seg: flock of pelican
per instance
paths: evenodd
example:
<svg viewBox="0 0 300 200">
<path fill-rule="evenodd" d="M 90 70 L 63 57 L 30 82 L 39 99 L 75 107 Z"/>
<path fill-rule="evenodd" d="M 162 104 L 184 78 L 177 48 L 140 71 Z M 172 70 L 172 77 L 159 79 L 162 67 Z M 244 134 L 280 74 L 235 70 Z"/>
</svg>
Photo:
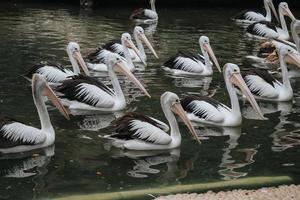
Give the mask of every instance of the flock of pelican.
<svg viewBox="0 0 300 200">
<path fill-rule="evenodd" d="M 175 115 L 178 115 L 188 128 L 193 138 L 201 143 L 193 126 L 203 124 L 226 127 L 234 127 L 242 125 L 242 117 L 239 99 L 246 98 L 249 102 L 261 120 L 267 120 L 256 101 L 290 101 L 293 97 L 293 91 L 290 81 L 291 75 L 288 70 L 293 70 L 295 74 L 299 74 L 300 60 L 300 41 L 299 37 L 300 23 L 294 16 L 285 2 L 280 2 L 277 15 L 273 0 L 264 0 L 266 15 L 252 11 L 245 11 L 237 15 L 234 19 L 239 24 L 246 27 L 247 34 L 264 40 L 260 47 L 260 53 L 248 57 L 268 69 L 260 69 L 242 70 L 235 64 L 227 62 L 222 69 L 207 37 L 202 35 L 199 39 L 201 54 L 183 50 L 172 56 L 162 64 L 162 69 L 174 75 L 197 76 L 213 76 L 213 66 L 223 75 L 231 106 L 226 105 L 209 96 L 193 95 L 180 98 L 177 94 L 167 91 L 162 94 L 160 100 L 161 107 L 168 124 L 154 118 L 141 113 L 129 112 L 113 121 L 111 125 L 114 130 L 112 134 L 102 137 L 112 142 L 113 146 L 124 149 L 135 150 L 156 150 L 173 149 L 181 146 L 181 133 Z M 141 82 L 135 77 L 136 63 L 146 66 L 147 58 L 144 48 L 144 44 L 158 60 L 158 55 L 147 38 L 141 26 L 136 26 L 133 31 L 133 37 L 137 45 L 135 45 L 129 33 L 123 33 L 120 39 L 109 41 L 83 58 L 78 43 L 70 42 L 66 49 L 73 71 L 60 65 L 52 64 L 39 64 L 32 67 L 24 76 L 32 85 L 32 95 L 40 119 L 41 129 L 34 128 L 11 118 L 5 117 L 0 117 L 0 153 L 16 153 L 49 146 L 55 143 L 55 135 L 46 106 L 44 96 L 68 119 L 70 110 L 80 110 L 104 112 L 113 112 L 124 110 L 127 105 L 124 93 L 119 80 L 119 75 L 124 75 L 147 96 L 151 97 Z M 151 9 L 136 9 L 130 17 L 132 20 L 147 24 L 159 21 L 155 6 L 155 0 L 150 0 Z M 99 78 L 93 77 L 91 71 L 105 71 L 111 82 L 112 88 L 102 82 Z M 291 18 L 291 33 L 294 43 L 287 40 L 291 38 L 284 16 Z M 280 69 L 281 81 L 269 72 Z M 272 14 L 280 24 L 273 24 Z M 272 63 L 276 67 L 270 68 L 268 63 Z"/>
</svg>

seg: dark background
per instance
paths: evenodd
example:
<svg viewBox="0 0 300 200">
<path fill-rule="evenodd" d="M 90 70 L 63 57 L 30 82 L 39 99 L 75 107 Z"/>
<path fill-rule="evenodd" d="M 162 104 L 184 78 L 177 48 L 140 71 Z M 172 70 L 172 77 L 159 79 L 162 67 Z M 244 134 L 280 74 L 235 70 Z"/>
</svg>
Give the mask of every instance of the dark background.
<svg viewBox="0 0 300 200">
<path fill-rule="evenodd" d="M 182 7 L 229 7 L 257 8 L 263 7 L 263 0 L 156 0 L 156 4 L 158 8 Z M 148 6 L 148 0 L 114 0 L 116 1 L 108 0 L 82 0 L 85 1 L 94 1 L 94 7 L 106 6 L 114 6 L 118 7 L 122 6 L 139 7 L 143 7 Z M 20 0 L 2 1 L 0 0 L 0 6 L 4 4 L 9 4 L 13 5 L 20 4 L 36 3 L 47 4 L 55 4 L 80 6 L 80 0 Z M 296 7 L 300 8 L 300 0 L 286 0 L 290 7 Z M 273 0 L 276 7 L 280 1 L 278 0 Z"/>
</svg>

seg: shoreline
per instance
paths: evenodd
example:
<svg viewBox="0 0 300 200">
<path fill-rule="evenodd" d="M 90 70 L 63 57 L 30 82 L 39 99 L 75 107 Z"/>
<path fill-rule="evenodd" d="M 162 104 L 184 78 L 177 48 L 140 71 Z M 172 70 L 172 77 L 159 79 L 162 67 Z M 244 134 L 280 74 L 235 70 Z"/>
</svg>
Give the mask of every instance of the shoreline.
<svg viewBox="0 0 300 200">
<path fill-rule="evenodd" d="M 164 196 L 162 196 L 154 199 L 157 200 L 231 200 L 235 199 L 244 200 L 254 200 L 252 199 L 259 200 L 300 200 L 300 185 L 282 185 L 277 187 L 263 187 L 259 189 L 255 190 L 237 189 L 229 191 L 225 191 L 215 192 L 209 191 L 205 193 L 189 193 Z"/>
</svg>

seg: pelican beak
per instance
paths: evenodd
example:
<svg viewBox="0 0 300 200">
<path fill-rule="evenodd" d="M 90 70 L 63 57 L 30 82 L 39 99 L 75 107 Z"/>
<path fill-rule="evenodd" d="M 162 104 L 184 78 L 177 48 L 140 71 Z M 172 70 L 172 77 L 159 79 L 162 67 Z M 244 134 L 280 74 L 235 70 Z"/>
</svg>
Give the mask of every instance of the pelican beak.
<svg viewBox="0 0 300 200">
<path fill-rule="evenodd" d="M 217 68 L 219 72 L 223 72 L 222 71 L 219 64 L 213 51 L 210 45 L 208 44 L 203 44 L 204 49 L 206 50 L 212 59 L 212 60 L 214 64 Z"/>
<path fill-rule="evenodd" d="M 233 84 L 240 88 L 240 89 L 242 92 L 246 97 L 252 106 L 253 108 L 257 113 L 260 117 L 260 118 L 264 120 L 268 119 L 264 117 L 262 112 L 256 101 L 254 97 L 247 86 L 245 82 L 240 74 L 241 73 L 235 73 L 231 76 L 230 80 Z"/>
<path fill-rule="evenodd" d="M 289 8 L 286 8 L 284 9 L 285 13 L 284 14 L 288 16 L 289 16 L 292 21 L 296 20 L 296 19 L 292 13 Z"/>
<path fill-rule="evenodd" d="M 125 65 L 123 62 L 118 62 L 117 64 L 116 62 L 115 71 L 116 71 L 125 75 L 129 78 L 130 82 L 131 81 L 142 91 L 150 98 L 152 97 L 150 95 L 144 87 L 136 78 L 132 73 Z"/>
<path fill-rule="evenodd" d="M 61 114 L 68 120 L 70 120 L 69 114 L 68 113 L 64 106 L 62 104 L 58 97 L 57 97 L 53 91 L 49 86 L 50 85 L 46 85 L 46 86 L 43 91 L 43 95 L 48 97 L 48 98 L 52 103 L 55 107 L 57 107 Z"/>
<path fill-rule="evenodd" d="M 89 76 L 90 74 L 86 64 L 82 57 L 80 52 L 79 51 L 75 51 L 73 54 L 73 56 L 80 65 L 85 74 L 85 75 Z"/>
<path fill-rule="evenodd" d="M 298 53 L 292 52 L 294 53 L 289 53 L 286 58 L 286 62 L 290 64 L 292 64 L 300 68 L 300 54 Z"/>
<path fill-rule="evenodd" d="M 140 51 L 138 50 L 132 41 L 133 40 L 126 40 L 126 46 L 129 48 L 133 49 L 138 56 L 145 66 L 147 65 L 145 61 L 141 55 Z"/>
<path fill-rule="evenodd" d="M 277 12 L 273 3 L 273 1 L 269 1 L 270 4 L 269 5 L 274 15 L 278 22 L 280 22 Z"/>
<path fill-rule="evenodd" d="M 202 143 L 201 142 L 199 139 L 195 130 L 187 116 L 186 113 L 182 107 L 181 104 L 176 102 L 177 103 L 174 103 L 171 107 L 172 112 L 176 113 L 186 125 L 190 131 L 192 135 L 198 142 L 198 143 Z"/>
<path fill-rule="evenodd" d="M 144 33 L 143 33 L 139 35 L 141 40 L 143 41 L 153 54 L 158 60 L 159 58 L 156 52 L 147 38 Z"/>
</svg>

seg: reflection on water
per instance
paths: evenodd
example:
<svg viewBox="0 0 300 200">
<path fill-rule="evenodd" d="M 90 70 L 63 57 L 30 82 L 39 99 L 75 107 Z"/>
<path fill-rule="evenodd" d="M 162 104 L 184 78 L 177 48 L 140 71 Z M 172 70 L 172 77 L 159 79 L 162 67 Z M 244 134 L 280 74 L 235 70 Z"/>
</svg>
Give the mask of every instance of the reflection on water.
<svg viewBox="0 0 300 200">
<path fill-rule="evenodd" d="M 224 180 L 228 180 L 235 179 L 246 176 L 248 173 L 245 171 L 241 173 L 240 169 L 255 162 L 253 158 L 257 151 L 255 148 L 243 148 L 241 149 L 236 147 L 239 145 L 238 140 L 241 135 L 241 127 L 232 128 L 226 127 L 199 127 L 198 129 L 201 134 L 201 138 L 209 139 L 211 137 L 225 137 L 229 138 L 225 143 L 226 147 L 222 149 L 223 152 L 221 162 L 219 166 L 221 168 L 218 172 L 223 178 Z M 237 154 L 238 153 L 239 155 L 236 159 L 233 155 Z"/>
<path fill-rule="evenodd" d="M 179 123 L 183 139 L 179 150 L 148 154 L 117 150 L 110 147 L 103 138 L 97 136 L 111 133 L 109 123 L 124 112 L 108 114 L 76 112 L 70 121 L 66 121 L 56 110 L 50 110 L 51 119 L 56 132 L 55 155 L 42 154 L 20 158 L 9 159 L 1 156 L 0 167 L 3 171 L 0 180 L 0 199 L 18 199 L 47 198 L 76 193 L 90 193 L 126 190 L 138 188 L 153 187 L 159 184 L 170 185 L 184 183 L 212 181 L 223 179 L 232 179 L 265 175 L 267 171 L 272 176 L 288 174 L 294 178 L 295 183 L 299 183 L 299 137 L 300 89 L 298 79 L 292 79 L 292 85 L 296 95 L 294 101 L 286 104 L 260 102 L 270 120 L 266 121 L 259 121 L 247 119 L 251 112 L 246 102 L 241 102 L 241 108 L 246 117 L 243 121 L 242 127 L 235 129 L 226 129 L 207 127 L 198 129 L 203 141 L 200 146 L 190 138 L 186 128 Z M 88 51 L 112 39 L 119 38 L 124 31 L 131 32 L 136 24 L 127 19 L 132 8 L 100 8 L 96 10 L 81 10 L 74 7 L 20 7 L 8 8 L 0 6 L 0 65 L 1 69 L 0 80 L 0 112 L 37 127 L 41 126 L 32 99 L 31 90 L 28 83 L 19 76 L 37 62 L 45 61 L 70 65 L 65 49 L 68 42 L 72 40 L 79 42 L 82 51 Z M 214 73 L 213 77 L 178 77 L 170 76 L 161 69 L 161 64 L 180 49 L 188 49 L 199 51 L 198 39 L 201 34 L 210 37 L 210 42 L 221 65 L 230 62 L 240 65 L 241 69 L 251 68 L 251 64 L 245 57 L 257 49 L 257 41 L 244 36 L 244 31 L 229 19 L 240 10 L 219 8 L 217 9 L 169 9 L 159 10 L 160 19 L 158 24 L 143 25 L 144 29 L 160 58 L 156 60 L 147 49 L 148 65 L 134 74 L 146 87 L 153 98 L 147 98 L 123 76 L 119 78 L 127 100 L 129 104 L 125 111 L 137 111 L 164 121 L 165 117 L 161 110 L 160 101 L 161 94 L 166 91 L 173 91 L 181 97 L 190 94 L 214 95 L 216 99 L 229 105 L 229 100 L 221 73 Z M 94 73 L 95 76 L 111 87 L 111 84 L 105 73 Z M 283 163 L 293 163 L 287 170 Z M 281 113 L 275 111 L 280 109 Z"/>
</svg>

